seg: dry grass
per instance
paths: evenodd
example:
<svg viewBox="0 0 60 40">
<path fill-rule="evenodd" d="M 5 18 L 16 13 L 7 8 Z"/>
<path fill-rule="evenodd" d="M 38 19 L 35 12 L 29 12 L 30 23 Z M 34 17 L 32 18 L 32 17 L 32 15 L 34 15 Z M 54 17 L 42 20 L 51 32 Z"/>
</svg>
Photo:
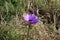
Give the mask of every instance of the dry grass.
<svg viewBox="0 0 60 40">
<path fill-rule="evenodd" d="M 16 3 L 15 4 L 12 4 L 12 2 L 10 3 L 10 1 L 6 1 L 4 2 L 5 3 L 4 6 L 2 6 L 2 8 L 1 8 L 0 16 L 1 18 L 0 18 L 1 20 L 0 21 L 1 23 L 0 23 L 0 40 L 26 40 L 27 37 L 28 25 L 25 23 L 25 21 L 23 20 L 23 14 L 28 13 L 31 11 L 32 13 L 35 13 L 37 17 L 41 18 L 41 20 L 37 24 L 32 25 L 32 28 L 30 29 L 30 31 L 29 31 L 29 40 L 60 40 L 60 20 L 58 20 L 59 19 L 58 16 L 60 16 L 59 12 L 60 13 L 60 8 L 59 7 L 60 7 L 59 3 L 60 3 L 60 0 L 56 1 L 56 0 L 53 1 L 48 1 L 48 0 L 30 0 L 30 1 L 27 0 L 20 0 L 20 1 L 18 1 L 16 0 Z M 45 18 L 46 17 L 52 18 L 53 20 L 50 21 L 50 23 L 48 23 L 48 21 L 49 19 Z M 39 13 L 39 9 L 42 9 L 43 11 L 41 11 L 42 12 L 42 14 L 44 14 L 44 15 L 42 15 Z M 45 14 L 48 14 L 48 15 L 45 15 Z M 53 15 L 53 17 L 50 16 Z M 45 21 L 45 23 L 42 22 Z M 58 28 L 56 28 L 58 26 Z M 32 1 L 30 2 L 30 1 Z M 3 5 L 3 3 L 2 4 Z M 38 8 L 40 8 L 38 9 Z M 31 10 L 29 11 L 29 10 Z M 11 15 L 13 15 L 11 16 Z M 42 18 L 44 18 L 42 19 Z M 53 20 L 55 20 L 53 21 Z M 59 24 L 57 25 L 57 24 Z M 57 15 L 57 16 L 56 15 Z"/>
</svg>

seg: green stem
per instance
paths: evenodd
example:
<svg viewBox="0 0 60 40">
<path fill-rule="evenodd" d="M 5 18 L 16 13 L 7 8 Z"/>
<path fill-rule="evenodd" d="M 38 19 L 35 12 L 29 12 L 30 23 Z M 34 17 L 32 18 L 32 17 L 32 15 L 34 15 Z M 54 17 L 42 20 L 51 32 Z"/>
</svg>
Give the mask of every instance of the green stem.
<svg viewBox="0 0 60 40">
<path fill-rule="evenodd" d="M 29 40 L 29 33 L 31 25 L 28 26 L 27 36 L 27 40 Z"/>
</svg>

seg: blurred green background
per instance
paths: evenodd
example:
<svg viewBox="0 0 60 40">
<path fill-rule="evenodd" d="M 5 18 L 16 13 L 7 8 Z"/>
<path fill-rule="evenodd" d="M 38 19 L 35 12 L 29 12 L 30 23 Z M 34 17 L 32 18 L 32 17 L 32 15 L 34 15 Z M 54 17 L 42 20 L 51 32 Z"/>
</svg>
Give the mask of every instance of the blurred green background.
<svg viewBox="0 0 60 40">
<path fill-rule="evenodd" d="M 0 40 L 26 40 L 27 36 L 28 27 L 26 23 L 24 22 L 23 18 L 23 14 L 28 13 L 34 13 L 38 18 L 42 18 L 41 19 L 38 23 L 33 25 L 32 28 L 29 33 L 30 37 L 29 35 L 29 40 L 60 40 L 60 0 L 0 0 Z"/>
</svg>

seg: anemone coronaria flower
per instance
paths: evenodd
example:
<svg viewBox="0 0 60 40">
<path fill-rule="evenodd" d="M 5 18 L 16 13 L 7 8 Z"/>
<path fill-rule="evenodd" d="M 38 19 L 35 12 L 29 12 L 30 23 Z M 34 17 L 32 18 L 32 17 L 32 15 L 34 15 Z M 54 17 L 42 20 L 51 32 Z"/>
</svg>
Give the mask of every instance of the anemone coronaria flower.
<svg viewBox="0 0 60 40">
<path fill-rule="evenodd" d="M 35 14 L 25 14 L 23 17 L 25 21 L 29 24 L 36 24 L 39 20 L 36 16 Z"/>
</svg>

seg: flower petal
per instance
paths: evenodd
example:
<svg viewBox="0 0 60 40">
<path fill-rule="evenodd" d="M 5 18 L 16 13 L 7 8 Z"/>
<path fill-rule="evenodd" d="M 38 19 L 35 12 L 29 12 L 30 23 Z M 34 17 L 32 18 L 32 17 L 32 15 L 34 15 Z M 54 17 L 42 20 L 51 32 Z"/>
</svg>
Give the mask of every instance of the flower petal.
<svg viewBox="0 0 60 40">
<path fill-rule="evenodd" d="M 31 20 L 32 20 L 37 17 L 33 14 L 31 14 L 29 18 Z"/>
<path fill-rule="evenodd" d="M 36 18 L 32 20 L 33 25 L 34 24 L 38 22 L 39 20 L 40 19 Z"/>
<path fill-rule="evenodd" d="M 30 16 L 31 15 L 27 14 L 23 16 L 25 21 L 29 21 L 29 18 Z"/>
</svg>

